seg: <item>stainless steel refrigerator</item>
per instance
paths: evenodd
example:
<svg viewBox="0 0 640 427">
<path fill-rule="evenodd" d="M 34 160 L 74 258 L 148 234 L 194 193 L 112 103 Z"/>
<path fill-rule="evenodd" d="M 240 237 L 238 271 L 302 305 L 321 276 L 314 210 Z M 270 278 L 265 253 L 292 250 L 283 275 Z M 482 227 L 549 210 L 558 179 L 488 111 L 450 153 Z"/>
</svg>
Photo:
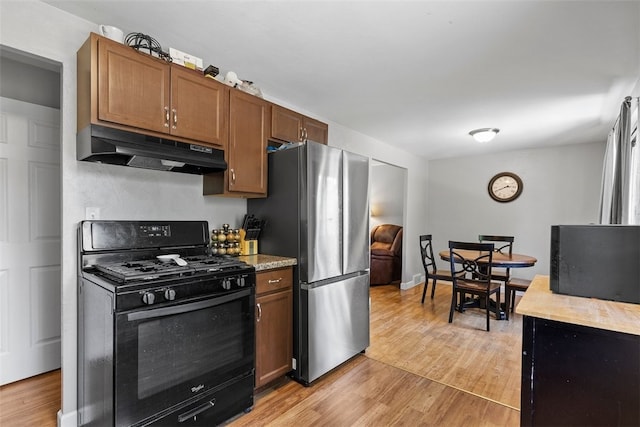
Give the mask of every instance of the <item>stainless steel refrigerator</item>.
<svg viewBox="0 0 640 427">
<path fill-rule="evenodd" d="M 310 141 L 303 145 L 269 153 L 268 199 L 248 199 L 248 213 L 266 221 L 258 243 L 259 253 L 293 257 L 299 259 L 294 271 L 293 377 L 306 385 L 369 347 L 369 185 L 369 158 Z"/>
</svg>

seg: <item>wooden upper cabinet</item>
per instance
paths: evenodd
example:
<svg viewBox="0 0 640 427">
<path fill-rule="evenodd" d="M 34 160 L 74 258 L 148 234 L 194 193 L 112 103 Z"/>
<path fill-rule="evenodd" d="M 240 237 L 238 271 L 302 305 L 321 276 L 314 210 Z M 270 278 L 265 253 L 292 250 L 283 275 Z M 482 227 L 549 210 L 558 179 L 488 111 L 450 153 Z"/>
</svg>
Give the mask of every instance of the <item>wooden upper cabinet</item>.
<svg viewBox="0 0 640 427">
<path fill-rule="evenodd" d="M 289 142 L 299 142 L 312 141 L 327 144 L 328 140 L 328 125 L 324 123 L 283 107 L 276 105 L 272 105 L 272 125 L 271 138 Z"/>
<path fill-rule="evenodd" d="M 270 104 L 263 99 L 235 90 L 230 95 L 230 126 L 228 158 L 229 191 L 254 193 L 267 196 L 267 141 L 270 131 Z"/>
<path fill-rule="evenodd" d="M 306 133 L 306 140 L 311 141 L 318 142 L 326 145 L 328 141 L 328 126 L 327 124 L 314 119 L 308 117 L 304 117 L 303 123 L 303 127 Z"/>
<path fill-rule="evenodd" d="M 272 111 L 272 128 L 271 137 L 288 142 L 298 142 L 302 141 L 302 115 L 293 111 L 273 104 Z"/>
<path fill-rule="evenodd" d="M 215 145 L 226 146 L 226 135 L 229 88 L 224 85 L 211 79 L 205 78 L 200 74 L 186 68 L 178 66 L 172 66 L 171 75 L 171 109 L 170 114 L 171 134 L 210 143 Z"/>
<path fill-rule="evenodd" d="M 205 77 L 199 72 L 175 65 L 93 33 L 78 52 L 78 131 L 92 123 L 117 128 L 134 130 L 140 133 L 161 137 L 170 134 L 173 139 L 185 142 L 196 142 L 226 148 L 228 137 L 228 104 L 229 88 L 221 83 Z"/>
<path fill-rule="evenodd" d="M 204 195 L 222 195 L 248 197 L 267 197 L 267 141 L 271 132 L 271 104 L 262 99 L 232 88 L 229 99 L 229 141 L 226 156 L 228 167 L 226 171 L 209 174 L 204 176 Z"/>
<path fill-rule="evenodd" d="M 98 91 L 97 95 L 98 107 L 97 116 L 99 120 L 160 132 L 168 132 L 169 128 L 164 109 L 169 107 L 170 101 L 170 68 L 168 64 L 152 58 L 148 55 L 133 51 L 130 47 L 101 38 L 97 40 L 98 46 Z"/>
</svg>

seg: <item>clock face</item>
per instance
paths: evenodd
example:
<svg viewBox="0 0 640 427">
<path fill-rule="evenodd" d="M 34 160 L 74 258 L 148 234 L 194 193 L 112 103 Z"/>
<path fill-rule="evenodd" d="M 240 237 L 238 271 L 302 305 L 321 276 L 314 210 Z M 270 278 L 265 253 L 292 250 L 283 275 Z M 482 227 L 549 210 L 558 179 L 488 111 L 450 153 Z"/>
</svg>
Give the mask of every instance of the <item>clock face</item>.
<svg viewBox="0 0 640 427">
<path fill-rule="evenodd" d="M 522 181 L 516 174 L 508 172 L 503 172 L 495 175 L 490 181 L 488 187 L 489 195 L 495 200 L 499 202 L 509 202 L 514 200 L 521 194 L 523 187 Z"/>
</svg>

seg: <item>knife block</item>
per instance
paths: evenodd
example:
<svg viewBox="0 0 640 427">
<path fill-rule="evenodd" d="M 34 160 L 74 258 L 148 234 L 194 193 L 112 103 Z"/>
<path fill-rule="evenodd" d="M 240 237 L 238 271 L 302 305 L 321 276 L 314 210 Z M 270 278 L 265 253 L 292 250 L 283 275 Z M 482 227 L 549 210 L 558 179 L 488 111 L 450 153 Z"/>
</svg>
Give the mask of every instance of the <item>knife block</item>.
<svg viewBox="0 0 640 427">
<path fill-rule="evenodd" d="M 245 241 L 241 241 L 241 255 L 254 255 L 258 254 L 258 241 L 256 240 L 243 240 Z"/>
<path fill-rule="evenodd" d="M 251 238 L 255 234 L 251 233 L 247 233 L 247 231 L 241 228 L 240 233 L 240 255 L 254 255 L 258 254 L 258 240 L 254 238 Z M 251 237 L 248 240 L 247 237 L 247 236 Z M 253 230 L 247 230 L 250 232 Z"/>
</svg>

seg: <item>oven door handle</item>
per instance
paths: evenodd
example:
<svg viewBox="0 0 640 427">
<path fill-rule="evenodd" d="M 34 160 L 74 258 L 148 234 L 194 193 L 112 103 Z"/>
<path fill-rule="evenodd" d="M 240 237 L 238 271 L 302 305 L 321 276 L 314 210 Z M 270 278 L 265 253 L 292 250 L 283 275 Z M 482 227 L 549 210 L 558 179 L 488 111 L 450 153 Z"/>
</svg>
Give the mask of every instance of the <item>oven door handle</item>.
<svg viewBox="0 0 640 427">
<path fill-rule="evenodd" d="M 127 314 L 127 320 L 132 321 L 143 320 L 179 314 L 211 307 L 227 303 L 250 295 L 252 290 L 248 289 L 243 289 L 243 290 L 229 294 L 215 297 L 192 303 L 160 308 L 151 310 L 139 311 Z"/>
<path fill-rule="evenodd" d="M 216 402 L 215 398 L 197 407 L 196 408 L 178 416 L 178 422 L 181 423 L 194 418 L 201 413 L 205 411 L 214 407 Z"/>
</svg>

